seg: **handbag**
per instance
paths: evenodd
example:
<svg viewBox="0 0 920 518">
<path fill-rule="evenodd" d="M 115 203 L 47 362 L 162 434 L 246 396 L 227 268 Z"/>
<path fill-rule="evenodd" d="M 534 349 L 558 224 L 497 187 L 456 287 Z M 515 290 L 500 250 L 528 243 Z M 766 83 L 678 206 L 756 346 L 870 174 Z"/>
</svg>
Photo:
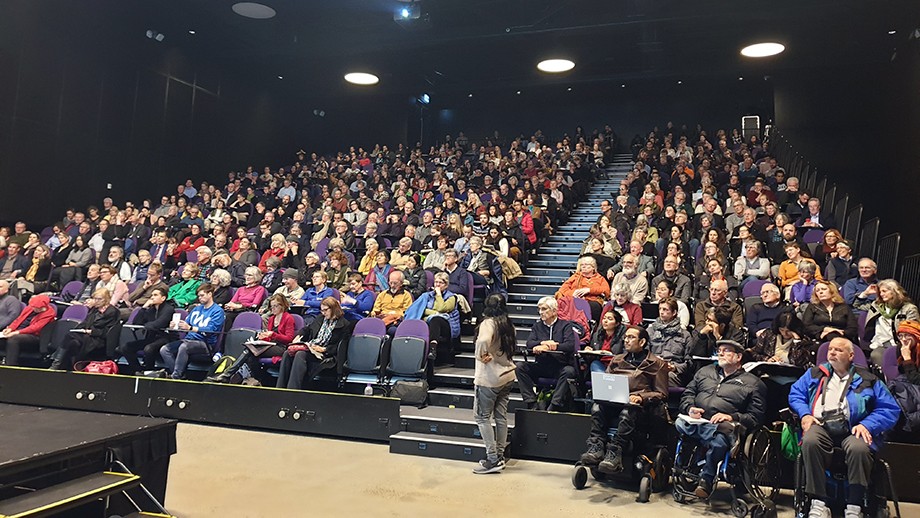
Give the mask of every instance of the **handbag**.
<svg viewBox="0 0 920 518">
<path fill-rule="evenodd" d="M 398 380 L 393 385 L 389 395 L 394 398 L 398 398 L 402 404 L 411 405 L 421 408 L 427 405 L 428 391 L 429 388 L 427 380 L 418 380 L 414 381 Z"/>
<path fill-rule="evenodd" d="M 118 366 L 114 361 L 110 360 L 104 361 L 95 361 L 79 362 L 73 366 L 75 370 L 91 373 L 100 374 L 118 374 Z"/>
<path fill-rule="evenodd" d="M 847 389 L 851 375 L 843 380 L 844 386 L 838 402 L 838 408 L 829 411 L 825 410 L 822 416 L 822 425 L 826 432 L 835 440 L 841 440 L 851 434 L 851 427 L 847 416 L 843 410 L 842 405 L 847 393 Z M 827 391 L 825 386 L 825 390 L 822 393 L 822 397 L 821 402 L 822 408 L 826 408 L 825 404 Z"/>
</svg>

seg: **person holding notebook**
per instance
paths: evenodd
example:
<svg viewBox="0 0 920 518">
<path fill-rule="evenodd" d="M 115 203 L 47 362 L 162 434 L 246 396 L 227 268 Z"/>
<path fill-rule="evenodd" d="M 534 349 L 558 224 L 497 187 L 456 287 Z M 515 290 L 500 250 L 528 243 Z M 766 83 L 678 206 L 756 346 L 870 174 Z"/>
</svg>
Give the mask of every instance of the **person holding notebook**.
<svg viewBox="0 0 920 518">
<path fill-rule="evenodd" d="M 587 442 L 588 450 L 579 458 L 584 465 L 597 465 L 598 472 L 613 474 L 624 470 L 622 455 L 623 451 L 647 434 L 667 430 L 666 402 L 668 395 L 668 381 L 669 371 L 668 362 L 657 356 L 649 350 L 650 337 L 647 331 L 639 326 L 628 326 L 623 336 L 625 353 L 614 356 L 608 365 L 606 373 L 627 376 L 629 388 L 628 405 L 596 400 L 592 408 L 592 426 Z M 608 440 L 608 430 L 615 425 L 618 430 L 613 439 Z"/>
</svg>

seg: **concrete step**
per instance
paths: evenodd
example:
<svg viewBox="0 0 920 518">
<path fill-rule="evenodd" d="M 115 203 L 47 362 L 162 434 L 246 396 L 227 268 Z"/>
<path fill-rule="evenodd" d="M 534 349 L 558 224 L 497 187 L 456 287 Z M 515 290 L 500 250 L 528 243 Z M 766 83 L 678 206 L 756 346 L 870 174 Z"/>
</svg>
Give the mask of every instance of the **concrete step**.
<svg viewBox="0 0 920 518">
<path fill-rule="evenodd" d="M 530 266 L 542 268 L 569 268 L 573 270 L 575 269 L 577 260 L 575 256 L 570 257 L 561 257 L 557 259 L 534 259 L 528 263 Z"/>
<path fill-rule="evenodd" d="M 509 301 L 514 302 L 528 302 L 537 303 L 541 297 L 547 296 L 546 294 L 528 293 L 509 293 Z"/>
<path fill-rule="evenodd" d="M 528 268 L 526 273 L 530 276 L 566 279 L 571 275 L 571 269 L 561 268 Z M 511 291 L 513 291 L 514 283 L 512 283 Z"/>
<path fill-rule="evenodd" d="M 400 406 L 400 414 L 402 431 L 419 434 L 445 436 L 472 439 L 482 439 L 472 410 L 463 408 L 450 408 L 434 406 L 430 406 L 420 409 L 410 406 Z M 509 439 L 514 426 L 514 414 L 508 414 Z"/>
<path fill-rule="evenodd" d="M 446 459 L 476 462 L 486 457 L 484 445 L 482 439 L 431 434 L 425 434 L 403 431 L 390 436 L 390 449 L 391 453 Z"/>
<path fill-rule="evenodd" d="M 436 388 L 429 391 L 429 405 L 436 406 L 473 409 L 474 394 L 472 389 L 460 388 L 445 388 Z M 519 393 L 511 393 L 510 398 L 508 411 L 510 415 L 519 408 L 525 408 L 522 397 Z"/>
</svg>

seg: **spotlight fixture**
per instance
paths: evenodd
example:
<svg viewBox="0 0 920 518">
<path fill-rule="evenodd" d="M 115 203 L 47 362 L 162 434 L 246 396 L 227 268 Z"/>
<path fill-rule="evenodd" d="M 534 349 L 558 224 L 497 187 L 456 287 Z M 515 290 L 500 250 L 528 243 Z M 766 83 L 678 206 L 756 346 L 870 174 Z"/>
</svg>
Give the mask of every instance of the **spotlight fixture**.
<svg viewBox="0 0 920 518">
<path fill-rule="evenodd" d="M 744 77 L 743 79 L 743 76 L 739 76 L 738 79 L 739 81 L 743 81 Z"/>
<path fill-rule="evenodd" d="M 195 30 L 190 30 L 189 29 L 188 34 L 193 35 L 197 34 Z"/>
<path fill-rule="evenodd" d="M 375 75 L 370 73 L 362 72 L 352 72 L 345 75 L 344 78 L 347 82 L 358 85 L 373 85 L 379 83 L 379 78 Z"/>
<path fill-rule="evenodd" d="M 678 80 L 677 83 L 678 85 L 682 85 L 683 84 L 681 80 Z"/>
<path fill-rule="evenodd" d="M 520 90 L 516 91 L 517 96 L 518 95 L 521 95 L 522 91 Z"/>
<path fill-rule="evenodd" d="M 422 93 L 417 99 L 418 103 L 422 105 L 426 105 L 430 104 L 430 95 L 427 93 Z"/>
<path fill-rule="evenodd" d="M 621 88 L 626 88 L 626 84 L 621 84 Z"/>
<path fill-rule="evenodd" d="M 571 92 L 572 91 L 572 87 L 569 87 L 568 86 L 567 91 Z"/>
<path fill-rule="evenodd" d="M 233 12 L 244 17 L 254 19 L 269 19 L 275 17 L 277 13 L 273 8 L 263 4 L 252 2 L 240 2 L 232 5 Z"/>
<path fill-rule="evenodd" d="M 537 64 L 537 68 L 541 71 L 549 73 L 562 73 L 571 70 L 575 67 L 575 63 L 573 61 L 566 59 L 547 59 Z"/>
<path fill-rule="evenodd" d="M 468 96 L 470 98 L 474 97 L 473 96 L 473 93 L 469 93 Z"/>
<path fill-rule="evenodd" d="M 394 21 L 401 22 L 415 20 L 419 19 L 421 16 L 421 8 L 420 3 L 416 0 L 400 0 L 398 8 L 394 12 L 393 17 Z"/>
<path fill-rule="evenodd" d="M 278 75 L 277 77 L 279 80 L 283 80 L 283 76 L 282 75 Z"/>
<path fill-rule="evenodd" d="M 773 56 L 781 53 L 785 50 L 785 46 L 779 43 L 773 42 L 762 42 L 744 47 L 740 52 L 743 56 L 755 58 L 759 58 Z"/>
<path fill-rule="evenodd" d="M 898 32 L 895 30 L 889 30 L 888 33 L 890 35 L 894 35 Z"/>
<path fill-rule="evenodd" d="M 163 42 L 165 39 L 165 35 L 157 31 L 148 29 L 145 34 L 148 39 L 153 39 L 159 42 Z"/>
</svg>

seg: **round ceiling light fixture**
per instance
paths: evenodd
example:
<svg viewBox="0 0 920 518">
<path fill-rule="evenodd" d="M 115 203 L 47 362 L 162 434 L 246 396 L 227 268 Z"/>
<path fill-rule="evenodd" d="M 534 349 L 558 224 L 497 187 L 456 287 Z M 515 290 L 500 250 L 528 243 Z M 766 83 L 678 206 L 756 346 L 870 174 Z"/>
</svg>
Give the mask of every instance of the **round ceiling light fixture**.
<svg viewBox="0 0 920 518">
<path fill-rule="evenodd" d="M 273 8 L 263 4 L 252 2 L 240 2 L 232 5 L 233 12 L 241 16 L 253 19 L 269 19 L 275 17 L 277 13 Z"/>
<path fill-rule="evenodd" d="M 781 53 L 785 50 L 785 46 L 779 43 L 773 42 L 763 42 L 744 47 L 740 52 L 743 56 L 755 58 L 759 58 L 773 56 Z"/>
<path fill-rule="evenodd" d="M 375 75 L 370 73 L 362 72 L 352 72 L 345 75 L 344 78 L 347 82 L 358 85 L 373 85 L 379 83 L 379 78 Z"/>
<path fill-rule="evenodd" d="M 547 59 L 537 64 L 538 69 L 544 72 L 551 73 L 559 73 L 566 72 L 573 69 L 576 65 L 573 61 L 566 59 Z"/>
</svg>

